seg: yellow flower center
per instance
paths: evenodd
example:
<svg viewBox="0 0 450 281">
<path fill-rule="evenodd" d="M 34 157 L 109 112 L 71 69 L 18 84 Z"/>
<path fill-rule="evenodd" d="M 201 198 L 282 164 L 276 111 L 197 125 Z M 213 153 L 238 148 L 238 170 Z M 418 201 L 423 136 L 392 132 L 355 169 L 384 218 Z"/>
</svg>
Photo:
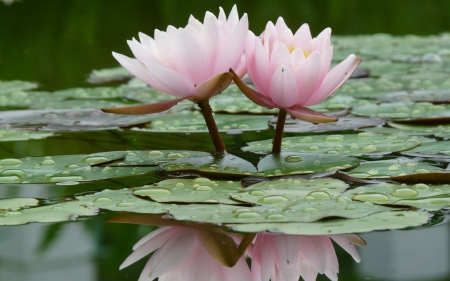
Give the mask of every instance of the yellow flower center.
<svg viewBox="0 0 450 281">
<path fill-rule="evenodd" d="M 290 53 L 291 53 L 297 48 L 294 46 L 289 46 L 287 47 L 289 52 Z M 301 49 L 306 59 L 310 54 L 308 53 L 310 52 L 305 51 L 307 50 Z"/>
</svg>

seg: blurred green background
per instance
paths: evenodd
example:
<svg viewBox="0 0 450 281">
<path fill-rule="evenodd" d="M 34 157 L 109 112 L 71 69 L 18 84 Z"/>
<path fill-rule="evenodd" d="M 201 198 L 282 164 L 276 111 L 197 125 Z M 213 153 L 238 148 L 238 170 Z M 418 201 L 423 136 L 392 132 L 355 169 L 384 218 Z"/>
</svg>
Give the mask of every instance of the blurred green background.
<svg viewBox="0 0 450 281">
<path fill-rule="evenodd" d="M 137 35 L 140 31 L 152 36 L 155 28 L 164 30 L 168 24 L 178 27 L 185 26 L 190 14 L 201 20 L 207 10 L 217 14 L 219 5 L 228 13 L 235 2 L 240 13 L 247 12 L 250 20 L 250 27 L 256 34 L 261 33 L 268 20 L 275 21 L 281 15 L 290 27 L 295 30 L 304 22 L 309 23 L 313 34 L 317 34 L 326 27 L 332 27 L 334 34 L 371 34 L 375 33 L 406 34 L 437 34 L 450 30 L 450 0 L 384 0 L 370 1 L 348 0 L 328 0 L 248 1 L 238 0 L 234 1 L 164 0 L 22 0 L 9 6 L 0 3 L 0 80 L 22 79 L 41 82 L 43 90 L 54 90 L 82 85 L 88 73 L 93 69 L 118 66 L 111 55 L 111 51 L 127 54 L 131 54 L 125 41 Z"/>
</svg>

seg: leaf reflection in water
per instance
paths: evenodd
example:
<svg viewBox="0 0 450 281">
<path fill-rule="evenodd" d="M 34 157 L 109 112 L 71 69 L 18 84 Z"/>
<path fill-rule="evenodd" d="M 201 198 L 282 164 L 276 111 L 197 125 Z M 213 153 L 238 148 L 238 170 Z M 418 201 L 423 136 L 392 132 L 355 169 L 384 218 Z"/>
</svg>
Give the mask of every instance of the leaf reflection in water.
<svg viewBox="0 0 450 281">
<path fill-rule="evenodd" d="M 133 248 L 134 252 L 126 259 L 120 267 L 122 269 L 154 252 L 141 273 L 139 281 L 150 281 L 157 278 L 161 281 L 175 280 L 198 281 L 206 280 L 225 281 L 234 280 L 251 281 L 297 281 L 302 277 L 305 281 L 316 280 L 319 273 L 324 274 L 331 280 L 338 280 L 337 274 L 339 270 L 338 261 L 333 245 L 332 240 L 350 254 L 357 263 L 361 260 L 355 246 L 365 246 L 366 242 L 357 235 L 308 236 L 261 232 L 244 235 L 226 232 L 221 228 L 208 224 L 189 224 L 184 222 L 170 220 L 160 216 L 146 215 L 126 214 L 107 219 L 111 222 L 129 223 L 161 226 L 162 227 L 150 233 L 137 242 Z M 246 259 L 251 260 L 251 270 L 248 265 Z"/>
</svg>

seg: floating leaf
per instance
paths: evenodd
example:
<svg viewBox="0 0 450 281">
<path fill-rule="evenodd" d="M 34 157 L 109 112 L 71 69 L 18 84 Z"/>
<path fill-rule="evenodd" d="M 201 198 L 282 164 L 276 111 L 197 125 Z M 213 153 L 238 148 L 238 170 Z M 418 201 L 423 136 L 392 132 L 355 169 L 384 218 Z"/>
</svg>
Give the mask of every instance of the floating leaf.
<svg viewBox="0 0 450 281">
<path fill-rule="evenodd" d="M 404 119 L 408 120 L 410 119 L 415 120 L 416 123 L 427 123 L 434 122 L 434 120 L 429 121 L 426 119 L 439 118 L 440 122 L 450 122 L 450 105 L 442 104 L 437 105 L 426 102 L 415 103 L 387 103 L 362 106 L 357 106 L 352 109 L 352 113 L 361 116 L 368 116 L 403 120 Z"/>
<path fill-rule="evenodd" d="M 162 181 L 153 185 L 147 185 L 133 190 L 133 194 L 139 196 L 148 197 L 156 202 L 200 203 L 208 203 L 215 204 L 219 203 L 230 204 L 243 204 L 240 202 L 230 199 L 229 194 L 239 192 L 242 188 L 239 181 L 213 181 L 207 178 L 198 178 L 194 179 L 173 179 Z"/>
<path fill-rule="evenodd" d="M 175 206 L 162 204 L 153 201 L 145 200 L 133 195 L 133 191 L 129 189 L 114 190 L 110 190 L 106 189 L 106 190 L 92 194 L 88 195 L 81 196 L 77 196 L 76 199 L 82 203 L 89 203 L 99 208 L 114 211 L 122 211 L 138 213 L 155 214 L 161 214 L 166 212 L 169 208 L 176 208 Z"/>
<path fill-rule="evenodd" d="M 33 89 L 38 87 L 38 83 L 30 82 L 15 80 L 13 81 L 0 81 L 0 95 L 8 93 L 20 91 Z"/>
<path fill-rule="evenodd" d="M 315 222 L 305 223 L 258 223 L 236 224 L 226 224 L 225 226 L 232 228 L 235 231 L 247 233 L 251 233 L 265 231 L 295 235 L 330 235 L 349 234 L 369 232 L 377 230 L 399 229 L 419 226 L 427 223 L 429 216 L 429 212 L 405 211 L 391 211 L 387 212 L 376 213 L 372 215 L 356 219 L 333 219 Z"/>
<path fill-rule="evenodd" d="M 340 117 L 337 122 L 313 124 L 305 121 L 288 119 L 286 121 L 284 129 L 284 132 L 288 133 L 305 132 L 332 132 L 337 131 L 356 130 L 362 128 L 372 127 L 384 124 L 386 120 L 381 118 L 371 118 L 348 116 L 350 117 Z M 270 120 L 269 126 L 272 128 L 276 128 L 277 117 Z"/>
<path fill-rule="evenodd" d="M 446 157 L 446 158 L 450 157 L 450 141 L 440 141 L 436 142 L 429 142 L 421 144 L 419 147 L 414 148 L 407 151 L 402 152 L 402 154 L 412 156 L 433 157 Z"/>
<path fill-rule="evenodd" d="M 358 178 L 388 178 L 413 174 L 420 174 L 434 172 L 443 172 L 444 170 L 440 168 L 423 163 L 414 161 L 407 158 L 399 158 L 390 160 L 369 161 L 363 162 L 357 167 L 349 171 L 347 175 Z"/>
<path fill-rule="evenodd" d="M 139 131 L 160 131 L 183 132 L 207 132 L 208 130 L 202 114 L 197 111 L 186 111 L 178 113 L 154 116 L 153 120 L 149 128 L 141 129 Z M 219 130 L 220 131 L 235 132 L 250 131 L 263 130 L 268 129 L 268 122 L 270 118 L 265 116 L 239 115 L 235 114 L 214 114 L 214 118 Z"/>
<path fill-rule="evenodd" d="M 356 158 L 339 155 L 331 155 L 306 153 L 282 152 L 279 154 L 271 154 L 266 156 L 259 161 L 258 166 L 259 175 L 276 176 L 290 174 L 305 174 L 325 172 L 351 168 L 359 164 L 359 160 Z"/>
<path fill-rule="evenodd" d="M 302 152 L 319 154 L 346 155 L 357 156 L 378 153 L 386 154 L 386 153 L 402 151 L 412 148 L 420 144 L 421 141 L 428 140 L 425 138 L 410 136 L 406 136 L 398 134 L 386 135 L 363 132 L 358 134 L 328 135 L 315 135 L 299 137 L 289 137 L 283 138 L 282 146 L 282 150 L 289 152 Z M 249 151 L 259 153 L 266 153 L 270 151 L 272 144 L 272 140 L 259 141 L 249 142 L 247 147 L 242 148 L 243 151 Z"/>
<path fill-rule="evenodd" d="M 46 104 L 49 102 L 57 102 L 62 100 L 62 97 L 57 97 L 53 95 L 53 93 L 46 92 L 24 91 L 14 91 L 16 92 L 5 93 L 0 95 L 0 107 L 6 109 L 26 109 L 32 106 L 42 104 Z"/>
<path fill-rule="evenodd" d="M 26 131 L 8 130 L 4 130 L 0 129 L 0 142 L 13 141 L 19 141 L 37 139 L 41 139 L 53 136 L 53 133 L 45 132 Z M 1 111 L 0 114 L 1 116 Z"/>
<path fill-rule="evenodd" d="M 91 202 L 87 202 L 69 201 L 71 202 L 58 203 L 58 204 L 42 206 L 8 212 L 0 213 L 0 225 L 18 225 L 33 222 L 56 222 L 74 220 L 80 216 L 93 216 L 98 214 L 98 208 Z"/>
<path fill-rule="evenodd" d="M 173 162 L 182 159 L 186 158 L 190 159 L 191 158 L 204 157 L 211 156 L 211 154 L 206 152 L 197 151 L 175 150 L 151 150 L 147 151 L 143 150 L 144 151 L 128 151 L 125 158 L 110 164 L 110 166 L 114 167 L 133 166 L 154 166 Z"/>
<path fill-rule="evenodd" d="M 391 93 L 376 97 L 379 100 L 385 102 L 421 102 L 444 103 L 450 103 L 450 91 L 446 90 L 417 90 L 410 92 L 404 91 Z"/>
<path fill-rule="evenodd" d="M 90 83 L 96 84 L 99 83 L 107 83 L 117 81 L 122 81 L 128 79 L 132 77 L 132 75 L 129 71 L 122 67 L 117 67 L 115 68 L 110 68 L 97 70 L 93 70 L 89 76 L 88 81 Z"/>
<path fill-rule="evenodd" d="M 343 194 L 343 196 L 347 196 L 355 200 L 374 203 L 374 204 L 393 205 L 409 206 L 427 210 L 430 211 L 436 211 L 450 206 L 450 187 L 448 184 L 440 185 L 430 185 L 422 183 L 414 184 L 414 185 L 383 183 L 369 186 L 362 186 L 348 191 Z"/>
<path fill-rule="evenodd" d="M 37 199 L 31 198 L 12 198 L 10 199 L 0 199 L 0 215 L 2 215 L 4 211 L 16 211 L 24 207 L 33 206 L 34 206 L 38 205 L 39 201 Z"/>
<path fill-rule="evenodd" d="M 357 99 L 353 97 L 342 94 L 338 95 L 335 95 L 331 96 L 322 102 L 318 104 L 310 106 L 308 107 L 310 108 L 317 111 L 321 112 L 325 112 L 335 110 L 351 108 L 351 107 L 356 106 L 368 105 L 373 103 L 372 101 L 360 99 Z"/>
</svg>

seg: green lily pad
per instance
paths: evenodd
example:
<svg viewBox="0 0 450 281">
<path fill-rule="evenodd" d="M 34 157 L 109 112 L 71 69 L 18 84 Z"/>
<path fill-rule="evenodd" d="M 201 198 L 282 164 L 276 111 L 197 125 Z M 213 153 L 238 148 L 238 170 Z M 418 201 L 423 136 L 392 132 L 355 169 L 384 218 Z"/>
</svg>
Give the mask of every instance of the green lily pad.
<svg viewBox="0 0 450 281">
<path fill-rule="evenodd" d="M 370 118 L 349 116 L 347 117 L 340 117 L 337 122 L 328 123 L 324 123 L 314 124 L 296 119 L 297 120 L 287 119 L 284 128 L 284 132 L 288 133 L 305 132 L 333 132 L 338 131 L 355 130 L 370 127 L 374 127 L 385 123 L 386 120 L 381 118 Z M 276 128 L 277 117 L 270 120 L 269 126 L 272 128 Z"/>
<path fill-rule="evenodd" d="M 53 100 L 42 103 L 35 104 L 29 107 L 32 109 L 43 109 L 47 110 L 64 109 L 92 109 L 105 108 L 120 107 L 132 105 L 137 104 L 136 102 L 125 102 L 121 99 L 107 99 L 103 100 L 99 99 L 91 99 L 83 100 L 71 100 L 57 101 Z"/>
<path fill-rule="evenodd" d="M 121 81 L 126 80 L 132 77 L 132 75 L 129 71 L 122 67 L 117 67 L 115 68 L 110 68 L 97 70 L 93 70 L 89 76 L 88 81 L 90 83 L 96 84 L 101 83 L 107 83 L 117 81 Z"/>
<path fill-rule="evenodd" d="M 39 201 L 37 199 L 31 198 L 13 198 L 9 199 L 0 199 L 0 215 L 5 211 L 16 211 L 20 209 L 25 207 L 34 206 L 38 205 Z"/>
<path fill-rule="evenodd" d="M 161 214 L 166 212 L 170 208 L 176 208 L 175 204 L 163 204 L 155 202 L 149 200 L 145 200 L 133 195 L 133 191 L 129 189 L 111 190 L 106 189 L 106 190 L 92 194 L 81 196 L 77 196 L 76 199 L 81 203 L 87 203 L 92 204 L 98 208 L 113 211 L 122 211 L 138 213 L 157 214 Z"/>
<path fill-rule="evenodd" d="M 414 135 L 433 135 L 437 137 L 441 137 L 446 138 L 448 135 L 450 138 L 450 125 L 424 125 L 416 124 L 400 123 L 389 121 L 388 125 L 398 131 L 400 131 L 405 134 Z"/>
<path fill-rule="evenodd" d="M 140 188 L 135 188 L 132 193 L 137 196 L 148 197 L 156 202 L 201 203 L 206 203 L 215 204 L 219 203 L 230 204 L 243 204 L 240 202 L 230 199 L 229 194 L 238 192 L 242 190 L 240 182 L 226 181 L 213 181 L 207 178 L 197 178 L 195 179 L 173 179 L 162 181 L 153 185 L 146 185 Z"/>
<path fill-rule="evenodd" d="M 427 223 L 429 216 L 429 212 L 405 211 L 391 211 L 387 212 L 376 213 L 365 217 L 354 219 L 333 219 L 315 222 L 303 223 L 257 223 L 235 224 L 226 224 L 225 226 L 229 227 L 235 231 L 239 232 L 250 233 L 265 231 L 288 234 L 289 235 L 330 235 L 349 234 L 369 232 L 377 230 L 383 230 L 400 229 L 410 227 L 416 227 Z"/>
<path fill-rule="evenodd" d="M 357 99 L 353 97 L 347 95 L 341 94 L 337 95 L 333 95 L 328 98 L 322 102 L 318 104 L 307 107 L 320 112 L 325 112 L 333 110 L 345 109 L 350 108 L 354 106 L 359 106 L 372 104 L 372 101 L 361 99 Z"/>
<path fill-rule="evenodd" d="M 53 133 L 46 132 L 24 131 L 10 130 L 6 130 L 0 129 L 0 142 L 13 141 L 20 141 L 36 139 L 41 139 L 53 136 Z"/>
<path fill-rule="evenodd" d="M 409 206 L 430 211 L 436 211 L 450 206 L 450 185 L 446 184 L 442 185 L 431 185 L 420 183 L 412 185 L 384 183 L 380 183 L 372 186 L 363 186 L 347 191 L 343 195 L 359 201 L 370 202 L 376 204 Z"/>
<path fill-rule="evenodd" d="M 420 146 L 406 151 L 402 152 L 403 155 L 413 156 L 430 157 L 450 157 L 450 141 L 438 141 L 436 142 L 429 142 L 421 144 Z"/>
<path fill-rule="evenodd" d="M 7 111 L 0 112 L 0 124 L 18 128 L 34 128 L 44 130 L 58 130 L 62 131 L 73 130 L 97 130 L 114 129 L 147 123 L 152 120 L 152 116 L 147 116 L 121 115 L 104 113 L 97 109 L 82 109 L 78 110 L 66 109 L 60 110 L 29 110 Z M 35 134 L 37 139 L 39 134 L 43 135 L 52 133 L 39 133 L 29 132 L 30 138 Z M 19 137 L 23 134 L 25 139 L 26 133 L 19 132 L 15 134 Z"/>
<path fill-rule="evenodd" d="M 352 109 L 352 113 L 357 115 L 395 119 L 412 119 L 424 122 L 426 119 L 435 118 L 445 118 L 446 122 L 450 122 L 450 105 L 445 104 L 441 104 L 437 105 L 431 103 L 425 102 L 415 103 L 387 103 L 376 105 L 357 106 Z"/>
<path fill-rule="evenodd" d="M 85 202 L 72 201 L 50 205 L 34 207 L 35 208 L 22 209 L 9 212 L 0 213 L 0 225 L 17 225 L 35 222 L 57 222 L 73 220 L 80 216 L 93 216 L 98 214 L 98 208 L 91 202 Z"/>
<path fill-rule="evenodd" d="M 349 171 L 347 175 L 358 178 L 388 178 L 407 175 L 414 174 L 420 174 L 434 172 L 443 172 L 444 170 L 440 168 L 406 158 L 399 158 L 390 160 L 369 161 L 363 162 L 357 167 Z"/>
<path fill-rule="evenodd" d="M 106 166 L 109 161 L 126 157 L 126 153 L 122 151 L 116 152 L 107 152 L 83 155 L 68 155 L 40 157 L 30 157 L 17 159 L 13 158 L 0 159 L 1 168 L 0 173 L 0 183 L 55 183 L 73 181 L 84 181 L 124 177 L 140 175 L 152 171 L 156 170 L 156 167 L 114 167 Z M 91 165 L 98 165 L 105 164 L 104 167 Z"/>
<path fill-rule="evenodd" d="M 33 89 L 38 87 L 38 84 L 33 82 L 29 82 L 23 81 L 16 80 L 12 81 L 0 81 L 0 94 L 4 94 L 14 92 L 20 91 Z"/>
<path fill-rule="evenodd" d="M 45 104 L 48 102 L 57 102 L 62 100 L 62 97 L 58 97 L 48 92 L 24 91 L 16 91 L 12 92 L 6 93 L 0 95 L 0 108 L 9 109 L 26 109 L 32 106 L 40 104 Z"/>
<path fill-rule="evenodd" d="M 388 93 L 403 90 L 404 88 L 403 83 L 388 79 L 359 79 L 355 80 L 349 80 L 337 91 L 335 95 L 340 95 L 342 94 L 358 98 L 374 99 L 378 96 Z"/>
<path fill-rule="evenodd" d="M 305 174 L 326 172 L 350 168 L 358 165 L 359 160 L 356 158 L 340 155 L 331 155 L 306 153 L 282 152 L 279 154 L 271 154 L 266 156 L 259 161 L 258 166 L 259 175 L 274 176 L 293 174 Z"/>
<path fill-rule="evenodd" d="M 387 94 L 377 97 L 378 100 L 385 102 L 420 102 L 443 103 L 450 103 L 450 91 L 446 90 L 416 90 L 418 91 L 406 92 L 408 91 L 396 92 Z"/>
<path fill-rule="evenodd" d="M 282 149 L 287 152 L 302 152 L 320 154 L 343 155 L 358 156 L 370 154 L 383 154 L 401 151 L 409 149 L 419 145 L 422 141 L 428 139 L 414 136 L 407 136 L 398 134 L 386 135 L 363 132 L 363 133 L 354 134 L 332 135 L 316 135 L 297 137 L 291 137 L 283 138 Z M 272 140 L 248 142 L 246 147 L 242 148 L 243 151 L 248 151 L 258 153 L 266 153 L 271 150 Z"/>
<path fill-rule="evenodd" d="M 168 163 L 182 159 L 189 158 L 206 157 L 211 155 L 210 153 L 198 151 L 174 150 L 143 150 L 139 151 L 128 151 L 125 156 L 125 158 L 108 164 L 112 167 L 135 166 L 155 166 Z"/>
<path fill-rule="evenodd" d="M 153 117 L 153 120 L 149 127 L 144 129 L 138 129 L 141 131 L 158 132 L 162 131 L 179 132 L 187 132 L 191 133 L 198 132 L 208 132 L 204 119 L 201 113 L 197 111 L 185 111 L 180 113 L 159 115 Z M 250 115 L 228 114 L 214 114 L 214 118 L 220 132 L 221 131 L 231 132 L 254 131 L 268 129 L 268 122 L 271 117 L 255 115 L 257 116 Z"/>
</svg>

